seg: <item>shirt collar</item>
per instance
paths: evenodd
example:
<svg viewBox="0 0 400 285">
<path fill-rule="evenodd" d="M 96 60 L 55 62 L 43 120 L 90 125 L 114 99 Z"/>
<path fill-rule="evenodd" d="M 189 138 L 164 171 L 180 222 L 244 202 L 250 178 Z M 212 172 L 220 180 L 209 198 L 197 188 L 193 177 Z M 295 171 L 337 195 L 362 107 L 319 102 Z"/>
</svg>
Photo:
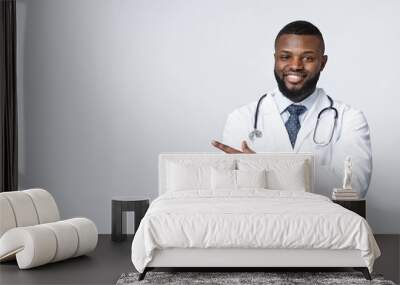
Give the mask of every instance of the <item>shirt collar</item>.
<svg viewBox="0 0 400 285">
<path fill-rule="evenodd" d="M 279 112 L 281 115 L 286 109 L 286 108 L 292 104 L 301 105 L 305 106 L 307 109 L 307 111 L 311 109 L 311 108 L 315 102 L 318 96 L 318 88 L 316 88 L 314 92 L 312 94 L 302 101 L 296 103 L 292 101 L 283 95 L 277 87 L 274 98 Z"/>
</svg>

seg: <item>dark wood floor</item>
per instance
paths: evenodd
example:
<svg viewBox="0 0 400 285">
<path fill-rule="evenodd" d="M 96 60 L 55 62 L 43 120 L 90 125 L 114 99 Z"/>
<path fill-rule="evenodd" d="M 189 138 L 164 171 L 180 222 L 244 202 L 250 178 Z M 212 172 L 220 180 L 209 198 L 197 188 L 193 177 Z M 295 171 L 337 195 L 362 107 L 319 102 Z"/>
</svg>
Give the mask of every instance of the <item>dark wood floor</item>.
<svg viewBox="0 0 400 285">
<path fill-rule="evenodd" d="M 0 285 L 13 284 L 115 284 L 121 274 L 125 272 L 135 271 L 130 259 L 130 254 L 131 238 L 124 242 L 116 243 L 111 241 L 110 235 L 100 235 L 98 245 L 96 250 L 87 256 L 84 256 L 28 270 L 19 270 L 15 262 L 11 262 L 0 264 Z M 385 278 L 393 281 L 399 284 L 400 272 L 400 235 L 375 235 L 376 239 L 382 251 L 382 255 L 375 263 L 375 272 L 384 274 Z"/>
</svg>

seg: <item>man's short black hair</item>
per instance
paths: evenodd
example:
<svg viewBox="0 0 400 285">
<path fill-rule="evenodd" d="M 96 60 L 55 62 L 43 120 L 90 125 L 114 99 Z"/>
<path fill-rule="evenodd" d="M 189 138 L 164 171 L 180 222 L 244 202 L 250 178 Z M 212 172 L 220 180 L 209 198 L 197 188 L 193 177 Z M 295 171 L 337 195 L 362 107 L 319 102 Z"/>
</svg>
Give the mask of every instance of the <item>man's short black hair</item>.
<svg viewBox="0 0 400 285">
<path fill-rule="evenodd" d="M 299 21 L 295 21 L 290 23 L 286 25 L 281 29 L 276 37 L 275 42 L 275 47 L 280 36 L 281 36 L 285 34 L 306 35 L 310 35 L 318 37 L 321 41 L 322 45 L 322 53 L 324 53 L 325 47 L 324 40 L 322 35 L 320 31 L 316 26 L 309 22 L 300 20 Z"/>
</svg>

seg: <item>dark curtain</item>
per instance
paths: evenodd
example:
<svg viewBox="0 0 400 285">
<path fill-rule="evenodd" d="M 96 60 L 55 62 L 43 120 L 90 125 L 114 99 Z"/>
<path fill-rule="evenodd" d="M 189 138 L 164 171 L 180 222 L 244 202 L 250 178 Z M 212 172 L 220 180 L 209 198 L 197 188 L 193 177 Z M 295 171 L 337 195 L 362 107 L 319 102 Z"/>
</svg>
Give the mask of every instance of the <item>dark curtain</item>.
<svg viewBox="0 0 400 285">
<path fill-rule="evenodd" d="M 17 110 L 16 77 L 16 4 L 15 0 L 0 0 L 0 12 L 1 16 L 0 23 L 0 94 L 1 114 L 0 112 L 1 143 L 0 158 L 1 162 L 0 177 L 0 192 L 17 190 L 18 186 L 18 155 L 17 150 L 18 146 L 17 135 Z"/>
</svg>

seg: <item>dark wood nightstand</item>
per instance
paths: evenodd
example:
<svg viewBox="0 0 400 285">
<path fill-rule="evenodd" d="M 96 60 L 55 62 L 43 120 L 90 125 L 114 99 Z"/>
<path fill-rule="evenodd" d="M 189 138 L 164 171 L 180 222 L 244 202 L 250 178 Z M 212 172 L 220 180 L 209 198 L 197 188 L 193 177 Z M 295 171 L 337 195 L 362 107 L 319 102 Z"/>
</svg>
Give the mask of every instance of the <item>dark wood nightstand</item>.
<svg viewBox="0 0 400 285">
<path fill-rule="evenodd" d="M 123 232 L 126 225 L 126 211 L 133 211 L 135 215 L 135 231 L 138 229 L 139 225 L 147 210 L 149 206 L 150 198 L 146 197 L 136 196 L 120 196 L 118 197 L 113 197 L 112 200 L 112 241 L 122 241 L 126 239 L 127 235 Z"/>
<path fill-rule="evenodd" d="M 364 218 L 366 218 L 366 200 L 364 199 L 360 199 L 356 200 L 332 200 L 333 202 L 342 206 L 343 207 L 356 213 Z"/>
</svg>

